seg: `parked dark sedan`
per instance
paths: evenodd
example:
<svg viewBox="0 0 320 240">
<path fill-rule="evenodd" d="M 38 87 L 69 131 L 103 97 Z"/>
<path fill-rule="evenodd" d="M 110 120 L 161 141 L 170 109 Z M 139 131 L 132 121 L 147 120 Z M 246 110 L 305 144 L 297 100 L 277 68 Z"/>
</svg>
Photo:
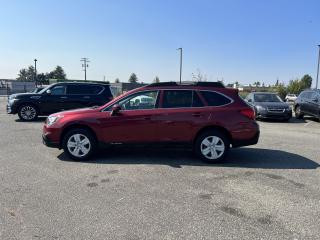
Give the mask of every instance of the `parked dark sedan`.
<svg viewBox="0 0 320 240">
<path fill-rule="evenodd" d="M 292 116 L 292 112 L 291 108 L 289 104 L 282 101 L 282 100 L 278 95 L 274 93 L 262 92 L 254 92 L 256 93 L 251 93 L 247 96 L 245 100 L 251 105 L 254 107 L 256 114 L 256 118 L 259 119 L 276 119 L 288 121 Z"/>
<path fill-rule="evenodd" d="M 294 105 L 295 117 L 299 119 L 304 117 L 302 116 L 306 115 L 310 115 L 315 117 L 319 119 L 320 121 L 320 90 L 318 89 L 313 89 L 315 90 L 309 89 L 311 90 L 306 90 L 300 93 L 300 94 L 296 100 Z"/>
</svg>

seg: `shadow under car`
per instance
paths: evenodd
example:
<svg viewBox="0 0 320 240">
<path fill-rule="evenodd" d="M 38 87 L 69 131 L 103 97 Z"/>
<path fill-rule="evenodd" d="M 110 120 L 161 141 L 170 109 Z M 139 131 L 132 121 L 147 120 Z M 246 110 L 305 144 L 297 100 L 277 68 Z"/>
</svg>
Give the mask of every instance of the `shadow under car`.
<svg viewBox="0 0 320 240">
<path fill-rule="evenodd" d="M 212 164 L 203 162 L 192 155 L 192 151 L 188 149 L 149 149 L 137 147 L 131 148 L 119 146 L 101 150 L 90 160 L 82 162 L 88 163 L 103 164 L 141 164 L 166 165 L 177 168 L 181 168 L 183 166 L 200 166 L 223 167 L 248 168 L 275 169 L 315 169 L 319 167 L 319 164 L 310 159 L 297 154 L 291 153 L 284 151 L 259 148 L 247 148 L 249 147 L 231 149 L 227 157 L 223 162 L 216 164 Z M 63 152 L 57 157 L 63 161 L 74 161 L 67 157 Z"/>
</svg>

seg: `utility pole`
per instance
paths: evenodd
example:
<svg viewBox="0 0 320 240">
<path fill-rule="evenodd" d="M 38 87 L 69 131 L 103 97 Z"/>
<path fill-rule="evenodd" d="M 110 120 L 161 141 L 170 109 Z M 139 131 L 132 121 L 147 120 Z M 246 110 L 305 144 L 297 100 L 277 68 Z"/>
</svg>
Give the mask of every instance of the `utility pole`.
<svg viewBox="0 0 320 240">
<path fill-rule="evenodd" d="M 35 68 L 34 79 L 36 87 L 37 87 L 37 67 L 36 62 L 37 64 L 37 59 L 34 59 L 34 66 Z"/>
<path fill-rule="evenodd" d="M 181 85 L 182 71 L 182 55 L 183 49 L 181 48 L 176 49 L 179 50 L 180 50 L 180 83 Z"/>
<path fill-rule="evenodd" d="M 88 58 L 81 58 L 81 60 L 79 61 L 83 62 L 82 65 L 82 67 L 85 73 L 85 82 L 87 79 L 86 73 L 87 71 L 87 67 L 89 67 L 88 63 L 90 62 Z"/>
<path fill-rule="evenodd" d="M 320 45 L 318 45 L 319 49 L 318 61 L 317 72 L 316 85 L 316 89 L 318 89 L 318 84 L 319 76 L 319 72 L 320 58 Z"/>
</svg>

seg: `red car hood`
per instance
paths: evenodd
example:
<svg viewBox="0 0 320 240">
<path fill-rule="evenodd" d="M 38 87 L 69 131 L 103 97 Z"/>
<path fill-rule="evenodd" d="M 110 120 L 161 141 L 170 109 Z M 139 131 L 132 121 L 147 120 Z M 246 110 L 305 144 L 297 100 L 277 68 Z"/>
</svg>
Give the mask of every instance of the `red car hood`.
<svg viewBox="0 0 320 240">
<path fill-rule="evenodd" d="M 84 114 L 89 113 L 96 112 L 100 111 L 100 107 L 95 108 L 89 107 L 91 108 L 84 108 L 71 110 L 60 112 L 53 114 L 54 115 L 63 115 Z"/>
</svg>

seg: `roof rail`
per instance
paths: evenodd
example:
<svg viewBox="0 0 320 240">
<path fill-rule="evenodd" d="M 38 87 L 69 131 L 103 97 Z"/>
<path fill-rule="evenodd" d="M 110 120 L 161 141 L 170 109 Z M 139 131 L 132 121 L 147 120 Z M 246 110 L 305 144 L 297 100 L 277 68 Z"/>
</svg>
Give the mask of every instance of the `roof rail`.
<svg viewBox="0 0 320 240">
<path fill-rule="evenodd" d="M 181 84 L 176 82 L 161 82 L 157 83 L 153 83 L 147 86 L 150 87 L 155 87 L 172 86 L 198 86 L 209 87 L 224 88 L 224 87 L 223 83 L 219 82 L 182 82 Z"/>
</svg>

